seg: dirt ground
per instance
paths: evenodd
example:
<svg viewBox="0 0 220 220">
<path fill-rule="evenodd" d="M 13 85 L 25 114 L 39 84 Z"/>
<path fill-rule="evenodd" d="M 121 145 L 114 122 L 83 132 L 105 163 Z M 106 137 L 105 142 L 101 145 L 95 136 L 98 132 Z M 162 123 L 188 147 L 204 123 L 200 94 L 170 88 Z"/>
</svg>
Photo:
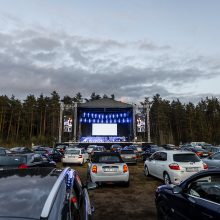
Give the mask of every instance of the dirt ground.
<svg viewBox="0 0 220 220">
<path fill-rule="evenodd" d="M 159 180 L 152 177 L 146 177 L 143 172 L 143 162 L 139 161 L 137 165 L 129 165 L 130 177 L 130 187 L 125 187 L 121 185 L 107 185 L 100 186 L 96 189 L 89 192 L 91 203 L 95 208 L 95 211 L 93 220 L 156 220 L 156 210 L 154 201 L 155 189 L 163 183 Z M 73 166 L 74 169 L 78 171 L 81 177 L 82 181 L 86 181 L 86 175 L 87 163 L 83 166 Z"/>
</svg>

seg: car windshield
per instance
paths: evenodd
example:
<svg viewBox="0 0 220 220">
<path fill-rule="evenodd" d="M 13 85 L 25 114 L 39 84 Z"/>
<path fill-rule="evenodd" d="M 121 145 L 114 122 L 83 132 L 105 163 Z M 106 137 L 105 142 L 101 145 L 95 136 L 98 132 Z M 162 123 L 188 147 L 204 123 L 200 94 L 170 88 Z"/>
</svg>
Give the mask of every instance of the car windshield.
<svg viewBox="0 0 220 220">
<path fill-rule="evenodd" d="M 173 156 L 173 160 L 176 162 L 197 162 L 202 161 L 194 154 L 174 154 Z"/>
<path fill-rule="evenodd" d="M 80 154 L 80 150 L 74 149 L 67 149 L 65 152 L 65 154 L 73 154 L 77 155 Z"/>
<path fill-rule="evenodd" d="M 122 149 L 121 154 L 134 154 L 134 151 L 132 150 L 123 150 Z"/>
<path fill-rule="evenodd" d="M 97 156 L 94 156 L 92 162 L 97 163 L 121 163 L 123 162 L 120 156 L 116 155 L 101 155 Z"/>
</svg>

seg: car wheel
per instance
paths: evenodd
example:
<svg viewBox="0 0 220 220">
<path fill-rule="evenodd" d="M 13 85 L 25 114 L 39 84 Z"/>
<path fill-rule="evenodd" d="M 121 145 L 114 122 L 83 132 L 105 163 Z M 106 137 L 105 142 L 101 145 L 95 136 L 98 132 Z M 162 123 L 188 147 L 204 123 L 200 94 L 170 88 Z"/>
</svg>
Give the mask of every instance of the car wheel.
<svg viewBox="0 0 220 220">
<path fill-rule="evenodd" d="M 130 180 L 126 181 L 128 182 L 125 182 L 124 186 L 127 187 L 129 187 L 130 183 Z"/>
<path fill-rule="evenodd" d="M 157 220 L 171 220 L 172 218 L 172 213 L 171 209 L 168 204 L 164 201 L 160 201 L 157 206 Z"/>
<path fill-rule="evenodd" d="M 144 172 L 146 176 L 150 176 L 149 171 L 147 166 L 144 167 Z"/>
<path fill-rule="evenodd" d="M 167 185 L 171 184 L 171 181 L 169 176 L 168 173 L 165 172 L 164 175 L 164 183 Z"/>
</svg>

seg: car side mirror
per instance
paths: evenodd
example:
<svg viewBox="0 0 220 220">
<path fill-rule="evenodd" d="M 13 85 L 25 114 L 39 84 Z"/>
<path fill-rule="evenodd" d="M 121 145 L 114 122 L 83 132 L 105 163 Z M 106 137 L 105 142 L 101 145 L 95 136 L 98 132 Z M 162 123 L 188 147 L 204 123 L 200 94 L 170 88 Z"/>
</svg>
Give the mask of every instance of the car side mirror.
<svg viewBox="0 0 220 220">
<path fill-rule="evenodd" d="M 182 193 L 183 189 L 179 186 L 174 186 L 173 188 L 173 192 L 174 194 L 178 194 Z"/>
<path fill-rule="evenodd" d="M 97 184 L 92 182 L 88 182 L 87 184 L 87 188 L 88 190 L 92 190 L 97 188 Z"/>
</svg>

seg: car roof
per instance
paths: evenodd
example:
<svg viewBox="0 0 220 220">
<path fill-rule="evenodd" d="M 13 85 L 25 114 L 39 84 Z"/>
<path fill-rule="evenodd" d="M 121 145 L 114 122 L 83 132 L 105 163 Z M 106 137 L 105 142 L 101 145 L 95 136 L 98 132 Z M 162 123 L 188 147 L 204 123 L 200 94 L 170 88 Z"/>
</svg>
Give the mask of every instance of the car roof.
<svg viewBox="0 0 220 220">
<path fill-rule="evenodd" d="M 0 171 L 0 193 L 1 197 L 0 202 L 0 216 L 20 217 L 27 218 L 40 219 L 41 213 L 44 207 L 44 205 L 52 188 L 60 174 L 59 172 L 52 168 L 36 168 L 34 169 L 16 169 Z"/>
<path fill-rule="evenodd" d="M 168 154 L 172 154 L 170 155 L 175 154 L 196 154 L 194 152 L 188 151 L 173 150 L 172 150 L 160 150 L 156 152 L 164 152 Z"/>
</svg>

